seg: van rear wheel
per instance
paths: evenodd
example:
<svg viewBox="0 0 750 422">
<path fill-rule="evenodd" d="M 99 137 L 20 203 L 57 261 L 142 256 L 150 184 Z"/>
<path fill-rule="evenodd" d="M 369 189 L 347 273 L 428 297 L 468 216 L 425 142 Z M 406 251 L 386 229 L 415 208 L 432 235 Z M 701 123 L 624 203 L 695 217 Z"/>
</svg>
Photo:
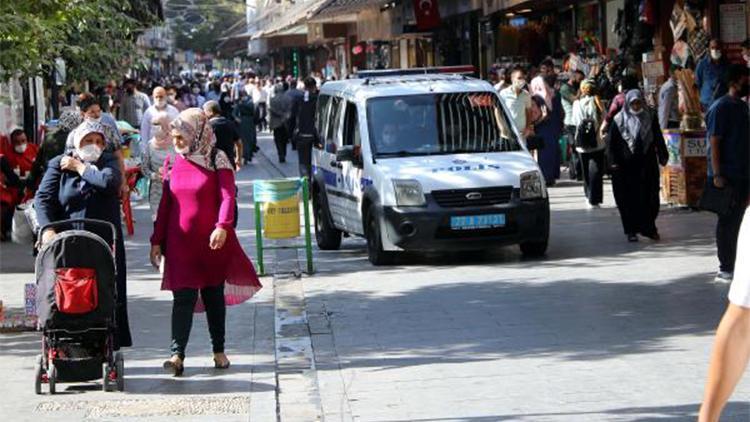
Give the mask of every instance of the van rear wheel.
<svg viewBox="0 0 750 422">
<path fill-rule="evenodd" d="M 395 260 L 395 253 L 386 251 L 383 250 L 379 219 L 375 206 L 371 205 L 367 214 L 367 225 L 366 236 L 368 252 L 368 258 L 371 263 L 376 266 L 387 265 L 392 265 Z"/>
<path fill-rule="evenodd" d="M 548 240 L 537 242 L 527 242 L 519 244 L 522 254 L 526 257 L 541 257 L 545 255 L 548 247 Z"/>
<path fill-rule="evenodd" d="M 322 250 L 337 250 L 340 248 L 342 239 L 342 232 L 331 225 L 332 219 L 323 199 L 323 192 L 318 191 L 314 197 L 313 204 L 315 219 L 315 234 L 318 247 Z"/>
</svg>

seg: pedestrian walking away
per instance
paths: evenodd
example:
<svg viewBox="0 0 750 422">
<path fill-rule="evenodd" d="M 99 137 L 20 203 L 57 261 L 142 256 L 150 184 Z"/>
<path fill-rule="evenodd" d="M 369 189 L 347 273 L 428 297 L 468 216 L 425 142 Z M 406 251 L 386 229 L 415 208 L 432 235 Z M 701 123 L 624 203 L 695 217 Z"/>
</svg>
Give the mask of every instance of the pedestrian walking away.
<svg viewBox="0 0 750 422">
<path fill-rule="evenodd" d="M 638 241 L 638 234 L 657 240 L 661 239 L 655 224 L 660 209 L 659 190 L 660 177 L 659 172 L 659 164 L 666 165 L 668 157 L 665 143 L 654 112 L 646 104 L 640 90 L 632 90 L 627 93 L 624 108 L 614 117 L 614 123 L 610 128 L 607 149 L 609 161 L 612 168 L 612 181 L 613 191 L 625 234 L 630 242 Z"/>
<path fill-rule="evenodd" d="M 269 102 L 269 127 L 273 132 L 274 142 L 276 147 L 278 159 L 280 163 L 284 163 L 286 160 L 288 137 L 287 127 L 291 114 L 291 101 L 284 93 L 284 85 L 280 83 L 274 87 L 274 95 Z"/>
<path fill-rule="evenodd" d="M 138 90 L 134 79 L 127 79 L 124 84 L 125 92 L 119 100 L 118 115 L 118 119 L 125 121 L 135 128 L 139 128 L 145 112 L 151 105 L 148 96 Z"/>
<path fill-rule="evenodd" d="M 115 254 L 117 272 L 116 285 L 117 291 L 116 312 L 115 316 L 117 333 L 114 339 L 115 349 L 132 346 L 127 310 L 127 272 L 124 240 L 122 235 L 120 211 L 120 189 L 123 177 L 116 156 L 106 150 L 105 128 L 102 123 L 87 119 L 74 132 L 74 150 L 57 157 L 51 161 L 36 194 L 35 205 L 39 226 L 62 220 L 86 218 L 106 221 L 114 225 L 117 239 Z M 109 244 L 113 244 L 112 234 L 107 230 L 91 229 Z M 43 244 L 52 239 L 55 234 L 51 229 L 41 233 Z"/>
<path fill-rule="evenodd" d="M 241 156 L 245 163 L 251 163 L 257 143 L 257 135 L 255 125 L 255 107 L 251 97 L 246 93 L 244 89 L 239 89 L 238 94 L 239 98 L 233 112 L 235 119 L 238 123 L 239 134 L 242 140 L 242 154 Z"/>
<path fill-rule="evenodd" d="M 239 304 L 251 298 L 261 287 L 255 269 L 239 243 L 233 224 L 235 217 L 235 191 L 234 164 L 224 151 L 217 149 L 216 142 L 208 117 L 201 109 L 191 108 L 182 112 L 172 124 L 172 139 L 177 153 L 171 170 L 165 172 L 164 189 L 151 240 L 151 261 L 154 266 L 162 268 L 162 289 L 173 292 L 173 304 L 171 322 L 171 358 L 164 362 L 164 369 L 177 377 L 183 373 L 187 346 L 192 325 L 193 313 L 205 310 L 213 349 L 214 364 L 216 368 L 228 368 L 230 363 L 224 352 L 226 306 Z"/>
<path fill-rule="evenodd" d="M 603 199 L 604 141 L 599 134 L 598 129 L 600 125 L 603 108 L 598 97 L 594 95 L 595 81 L 587 80 L 580 85 L 581 97 L 573 102 L 570 122 L 575 128 L 573 139 L 575 154 L 580 157 L 582 179 L 584 183 L 584 191 L 589 207 L 598 207 Z"/>
<path fill-rule="evenodd" d="M 315 117 L 318 93 L 315 79 L 309 77 L 304 80 L 305 90 L 304 95 L 297 108 L 297 114 L 295 140 L 297 147 L 299 162 L 299 171 L 300 177 L 311 177 L 312 155 L 312 148 L 318 137 L 316 126 Z"/>
<path fill-rule="evenodd" d="M 733 196 L 733 204 L 727 212 L 718 216 L 716 228 L 716 239 L 719 268 L 716 278 L 717 282 L 731 282 L 735 263 L 737 239 L 742 218 L 742 213 L 750 195 L 750 144 L 750 121 L 748 104 L 743 99 L 748 94 L 748 68 L 738 64 L 730 67 L 728 73 L 729 92 L 720 98 L 712 105 L 707 114 L 706 122 L 709 145 L 708 154 L 708 180 L 716 189 L 730 189 Z"/>
</svg>

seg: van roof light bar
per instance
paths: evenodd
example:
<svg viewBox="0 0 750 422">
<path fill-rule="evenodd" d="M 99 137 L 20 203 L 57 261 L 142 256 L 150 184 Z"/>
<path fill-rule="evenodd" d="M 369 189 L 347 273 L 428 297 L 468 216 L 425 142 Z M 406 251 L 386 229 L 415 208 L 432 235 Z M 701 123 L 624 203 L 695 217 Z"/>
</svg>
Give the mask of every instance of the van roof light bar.
<svg viewBox="0 0 750 422">
<path fill-rule="evenodd" d="M 371 78 L 404 76 L 415 75 L 440 74 L 471 75 L 476 73 L 475 67 L 470 65 L 464 66 L 453 66 L 433 67 L 417 68 L 401 69 L 371 70 L 359 71 L 355 73 L 354 78 L 370 80 Z"/>
</svg>

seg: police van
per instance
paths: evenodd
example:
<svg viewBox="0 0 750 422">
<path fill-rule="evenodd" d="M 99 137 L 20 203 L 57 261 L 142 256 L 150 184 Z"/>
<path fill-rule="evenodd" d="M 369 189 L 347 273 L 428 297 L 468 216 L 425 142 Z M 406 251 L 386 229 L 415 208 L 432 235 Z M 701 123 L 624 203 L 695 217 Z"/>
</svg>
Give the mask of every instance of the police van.
<svg viewBox="0 0 750 422">
<path fill-rule="evenodd" d="M 489 83 L 459 73 L 461 68 L 431 68 L 393 71 L 360 72 L 356 78 L 325 83 L 319 93 L 316 116 L 318 137 L 313 150 L 312 189 L 317 245 L 324 250 L 339 249 L 344 234 L 363 236 L 367 241 L 369 260 L 375 265 L 390 264 L 399 251 L 437 251 L 480 250 L 518 244 L 523 254 L 538 256 L 547 252 L 550 213 L 547 191 L 540 169 L 526 148 L 532 141 L 523 142 L 507 110 Z"/>
</svg>

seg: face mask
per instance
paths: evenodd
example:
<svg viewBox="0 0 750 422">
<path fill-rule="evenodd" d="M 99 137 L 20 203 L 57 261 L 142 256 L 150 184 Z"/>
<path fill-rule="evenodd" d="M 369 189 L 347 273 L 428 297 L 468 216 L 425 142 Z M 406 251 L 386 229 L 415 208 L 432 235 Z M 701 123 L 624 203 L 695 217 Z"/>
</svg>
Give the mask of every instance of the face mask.
<svg viewBox="0 0 750 422">
<path fill-rule="evenodd" d="M 750 54 L 743 54 L 743 59 L 749 66 L 750 64 Z"/>
<path fill-rule="evenodd" d="M 179 148 L 175 147 L 175 151 L 180 154 L 182 155 L 186 155 L 190 152 L 190 148 L 189 146 L 185 146 L 187 147 Z"/>
<path fill-rule="evenodd" d="M 167 101 L 165 98 L 155 99 L 155 106 L 159 108 L 162 108 L 166 106 L 167 105 Z"/>
<path fill-rule="evenodd" d="M 198 94 L 200 93 L 200 89 L 196 87 L 192 88 L 192 93 L 197 95 Z"/>
<path fill-rule="evenodd" d="M 643 108 L 637 111 L 633 110 L 632 109 L 632 113 L 637 116 L 639 116 L 643 114 L 645 110 Z"/>
<path fill-rule="evenodd" d="M 23 144 L 16 145 L 14 148 L 15 152 L 19 154 L 23 154 L 26 150 L 28 145 L 27 143 L 23 143 Z"/>
<path fill-rule="evenodd" d="M 168 98 L 168 102 L 173 103 L 176 101 L 176 95 L 169 95 Z"/>
<path fill-rule="evenodd" d="M 103 151 L 100 147 L 94 144 L 90 144 L 85 146 L 78 149 L 77 152 L 78 156 L 85 162 L 96 162 L 100 157 Z"/>
<path fill-rule="evenodd" d="M 101 122 L 101 116 L 100 116 L 96 118 L 86 117 L 85 120 L 90 121 L 97 122 Z"/>
<path fill-rule="evenodd" d="M 718 60 L 722 57 L 722 53 L 721 50 L 713 49 L 711 49 L 710 54 L 712 59 L 717 60 Z"/>
<path fill-rule="evenodd" d="M 152 130 L 152 133 L 153 137 L 157 138 L 161 138 L 164 133 L 164 132 L 162 129 L 161 125 L 155 125 Z"/>
<path fill-rule="evenodd" d="M 525 85 L 525 81 L 523 80 L 514 80 L 513 83 L 513 88 L 517 91 L 519 91 L 523 89 Z"/>
</svg>

